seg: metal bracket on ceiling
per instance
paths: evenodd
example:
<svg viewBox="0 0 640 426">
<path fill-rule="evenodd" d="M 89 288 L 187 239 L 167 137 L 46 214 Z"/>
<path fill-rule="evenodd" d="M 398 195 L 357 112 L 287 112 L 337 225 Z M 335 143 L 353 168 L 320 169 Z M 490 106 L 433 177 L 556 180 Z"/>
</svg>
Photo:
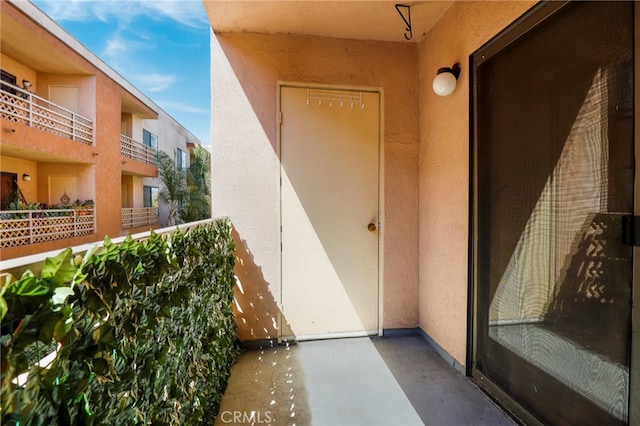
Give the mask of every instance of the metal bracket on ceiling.
<svg viewBox="0 0 640 426">
<path fill-rule="evenodd" d="M 402 4 L 396 4 L 395 7 L 396 10 L 403 20 L 406 26 L 405 31 L 404 37 L 407 41 L 412 39 L 412 25 L 411 20 L 410 5 Z M 402 9 L 404 9 L 404 12 L 406 12 L 406 17 L 405 14 Z"/>
</svg>

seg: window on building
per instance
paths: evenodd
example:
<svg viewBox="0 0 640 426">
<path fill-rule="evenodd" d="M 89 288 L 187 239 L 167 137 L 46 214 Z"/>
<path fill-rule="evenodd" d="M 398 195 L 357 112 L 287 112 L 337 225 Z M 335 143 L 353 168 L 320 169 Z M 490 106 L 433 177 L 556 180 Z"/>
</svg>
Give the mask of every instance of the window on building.
<svg viewBox="0 0 640 426">
<path fill-rule="evenodd" d="M 144 207 L 159 207 L 159 190 L 157 187 L 145 186 L 143 188 L 144 203 Z"/>
<path fill-rule="evenodd" d="M 144 129 L 143 130 L 143 144 L 152 148 L 157 149 L 158 145 L 158 136 Z"/>
<path fill-rule="evenodd" d="M 187 152 L 182 150 L 178 148 L 177 151 L 176 161 L 178 170 L 184 170 L 188 167 Z"/>
<path fill-rule="evenodd" d="M 2 82 L 6 82 L 15 85 L 17 84 L 17 81 L 16 76 L 3 70 L 0 70 L 0 78 Z M 17 91 L 13 88 L 7 85 L 1 83 L 0 87 L 2 91 L 5 91 L 11 93 L 15 95 Z"/>
</svg>

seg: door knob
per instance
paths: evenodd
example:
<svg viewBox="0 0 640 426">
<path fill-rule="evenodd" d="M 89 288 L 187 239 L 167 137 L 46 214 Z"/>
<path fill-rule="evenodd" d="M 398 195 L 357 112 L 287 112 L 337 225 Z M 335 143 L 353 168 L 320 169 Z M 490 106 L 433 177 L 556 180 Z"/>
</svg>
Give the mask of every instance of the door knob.
<svg viewBox="0 0 640 426">
<path fill-rule="evenodd" d="M 369 223 L 367 228 L 368 228 L 369 231 L 372 232 L 376 231 L 377 228 L 375 224 L 373 223 Z"/>
</svg>

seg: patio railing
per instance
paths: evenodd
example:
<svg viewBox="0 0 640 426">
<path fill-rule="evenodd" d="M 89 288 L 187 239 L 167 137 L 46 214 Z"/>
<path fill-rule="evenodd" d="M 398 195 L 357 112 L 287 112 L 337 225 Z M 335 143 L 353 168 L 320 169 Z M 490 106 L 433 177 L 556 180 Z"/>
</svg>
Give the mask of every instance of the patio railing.
<svg viewBox="0 0 640 426">
<path fill-rule="evenodd" d="M 158 224 L 158 208 L 152 207 L 147 207 L 143 208 L 122 208 L 122 229 L 129 229 L 144 226 Z"/>
<path fill-rule="evenodd" d="M 125 157 L 130 158 L 150 164 L 157 164 L 157 151 L 155 148 L 147 146 L 124 135 L 121 135 L 120 139 L 121 147 L 121 155 Z"/>
<path fill-rule="evenodd" d="M 0 117 L 18 123 L 31 127 L 87 145 L 92 145 L 94 137 L 94 126 L 93 121 L 19 87 L 4 81 L 0 87 Z"/>
<path fill-rule="evenodd" d="M 94 209 L 61 209 L 57 210 L 26 210 L 0 211 L 0 248 L 7 248 L 37 243 L 59 240 L 93 234 L 95 230 Z"/>
</svg>

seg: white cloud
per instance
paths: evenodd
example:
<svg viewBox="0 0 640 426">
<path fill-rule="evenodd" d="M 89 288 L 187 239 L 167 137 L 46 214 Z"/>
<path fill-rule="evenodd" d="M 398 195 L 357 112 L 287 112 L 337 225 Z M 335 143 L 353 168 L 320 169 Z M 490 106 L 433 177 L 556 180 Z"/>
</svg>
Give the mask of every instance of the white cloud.
<svg viewBox="0 0 640 426">
<path fill-rule="evenodd" d="M 107 40 L 105 49 L 103 53 L 103 57 L 110 59 L 116 59 L 121 55 L 127 53 L 129 50 L 130 43 L 123 39 L 118 37 L 114 37 L 114 38 Z"/>
<path fill-rule="evenodd" d="M 190 41 L 179 38 L 173 40 L 166 34 L 154 34 L 152 29 L 160 22 L 162 27 L 175 27 L 173 23 L 190 28 L 209 35 L 209 23 L 201 0 L 31 0 L 53 19 L 61 24 L 65 21 L 80 21 L 88 23 L 104 22 L 102 36 L 96 39 L 95 52 L 110 66 L 144 93 L 165 98 L 167 102 L 156 102 L 164 109 L 178 115 L 194 116 L 200 122 L 206 123 L 206 129 L 202 129 L 199 136 L 204 141 L 208 141 L 208 123 L 209 109 L 182 101 L 187 94 L 183 92 L 172 96 L 180 79 L 181 71 L 171 69 L 168 64 L 155 62 L 158 51 L 164 43 L 169 43 L 171 48 L 175 48 L 178 42 L 185 50 L 193 48 L 184 44 Z M 146 25 L 144 20 L 155 22 L 155 26 Z M 199 127 L 198 123 L 191 127 Z"/>
<path fill-rule="evenodd" d="M 183 26 L 202 28 L 209 25 L 202 1 L 201 0 L 33 0 L 35 4 L 57 22 L 65 21 L 104 22 L 113 28 L 113 33 L 103 38 L 104 46 L 97 53 L 112 67 L 147 91 L 158 92 L 170 87 L 177 81 L 173 75 L 156 73 L 140 60 L 147 54 L 152 54 L 156 46 L 155 40 L 156 35 L 147 33 L 144 26 L 139 24 L 142 19 L 158 21 L 173 21 Z"/>
<path fill-rule="evenodd" d="M 40 0 L 35 3 L 55 21 L 84 21 L 94 19 L 106 22 L 112 19 L 123 25 L 140 16 L 146 17 L 157 20 L 164 20 L 169 19 L 190 27 L 200 27 L 209 25 L 201 0 L 63 0 Z"/>
<path fill-rule="evenodd" d="M 159 101 L 158 103 L 163 109 L 168 110 L 179 110 L 187 113 L 207 115 L 208 116 L 211 110 L 203 108 L 199 108 L 193 105 L 172 101 Z"/>
<path fill-rule="evenodd" d="M 188 26 L 193 27 L 199 27 L 203 25 L 209 25 L 201 0 L 162 0 L 148 1 L 138 1 L 145 9 L 157 13 L 159 16 L 171 19 Z"/>
<path fill-rule="evenodd" d="M 167 74 L 150 73 L 148 74 L 137 74 L 132 76 L 132 79 L 138 83 L 136 85 L 141 87 L 144 91 L 155 92 L 159 92 L 164 90 L 168 88 L 174 84 L 177 80 L 175 76 Z"/>
<path fill-rule="evenodd" d="M 65 1 L 47 0 L 40 0 L 36 5 L 55 21 L 67 20 L 74 21 L 80 21 L 92 18 L 97 18 L 101 20 L 96 13 L 92 10 L 92 6 L 89 2 L 81 0 L 69 0 Z"/>
<path fill-rule="evenodd" d="M 160 92 L 173 86 L 177 80 L 175 75 L 164 73 L 159 73 L 152 67 L 140 60 L 139 52 L 145 47 L 141 43 L 124 38 L 118 35 L 116 35 L 106 41 L 106 46 L 101 55 L 109 65 L 116 70 L 144 92 Z"/>
</svg>

